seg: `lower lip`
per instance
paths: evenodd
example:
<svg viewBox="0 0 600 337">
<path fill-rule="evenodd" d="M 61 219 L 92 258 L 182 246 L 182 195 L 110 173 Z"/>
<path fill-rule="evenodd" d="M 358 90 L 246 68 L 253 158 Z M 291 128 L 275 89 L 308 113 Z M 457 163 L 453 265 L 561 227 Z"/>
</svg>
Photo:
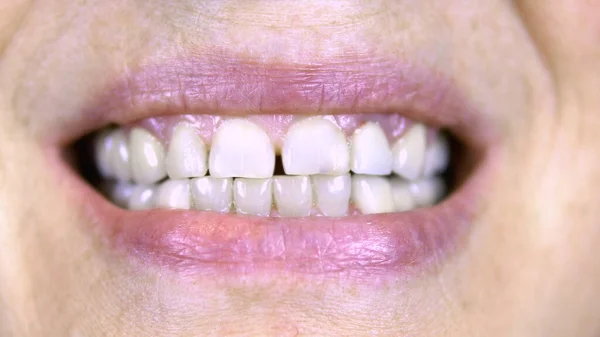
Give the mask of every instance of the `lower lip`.
<svg viewBox="0 0 600 337">
<path fill-rule="evenodd" d="M 184 276 L 209 275 L 245 275 L 258 272 L 277 272 L 353 279 L 371 282 L 375 276 L 395 276 L 419 273 L 436 269 L 448 256 L 457 251 L 470 229 L 478 195 L 488 166 L 483 159 L 469 178 L 443 202 L 435 206 L 402 213 L 343 217 L 339 218 L 266 218 L 193 211 L 170 210 L 128 211 L 114 206 L 80 178 L 65 164 L 60 165 L 63 177 L 68 174 L 75 179 L 68 179 L 74 185 L 72 202 L 84 210 L 89 223 L 98 224 L 106 234 L 115 249 L 124 250 L 138 261 L 169 269 Z M 58 153 L 53 153 L 54 158 L 61 163 Z"/>
</svg>

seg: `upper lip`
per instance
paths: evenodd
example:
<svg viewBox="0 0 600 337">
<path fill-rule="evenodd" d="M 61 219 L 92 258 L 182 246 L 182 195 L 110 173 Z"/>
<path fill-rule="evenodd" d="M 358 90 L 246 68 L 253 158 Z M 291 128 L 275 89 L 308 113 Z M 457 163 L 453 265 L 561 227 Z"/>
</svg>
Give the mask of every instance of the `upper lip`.
<svg viewBox="0 0 600 337">
<path fill-rule="evenodd" d="M 63 165 L 58 165 L 74 186 L 73 203 L 81 207 L 93 223 L 101 223 L 116 245 L 187 272 L 227 270 L 244 272 L 264 267 L 309 272 L 348 272 L 361 275 L 418 265 L 424 261 L 437 261 L 470 225 L 478 196 L 491 162 L 487 158 L 494 136 L 491 124 L 477 113 L 449 79 L 434 71 L 417 65 L 378 59 L 347 63 L 299 65 L 269 65 L 215 56 L 173 60 L 168 63 L 148 66 L 119 80 L 99 95 L 80 113 L 89 117 L 76 119 L 56 137 L 57 148 L 91 131 L 112 123 L 123 124 L 158 115 L 201 113 L 214 114 L 289 113 L 301 114 L 379 112 L 398 112 L 414 120 L 449 129 L 472 148 L 484 150 L 481 162 L 467 181 L 443 203 L 432 208 L 416 210 L 406 213 L 352 217 L 341 220 L 323 218 L 294 220 L 282 219 L 257 219 L 249 217 L 194 212 L 155 210 L 144 212 L 132 212 L 118 209 L 107 202 Z"/>
</svg>

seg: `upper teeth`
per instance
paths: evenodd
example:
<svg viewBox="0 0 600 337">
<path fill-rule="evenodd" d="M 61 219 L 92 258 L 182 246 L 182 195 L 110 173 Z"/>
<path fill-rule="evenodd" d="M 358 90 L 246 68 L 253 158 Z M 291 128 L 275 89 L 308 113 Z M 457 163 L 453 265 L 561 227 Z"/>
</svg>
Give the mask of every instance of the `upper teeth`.
<svg viewBox="0 0 600 337">
<path fill-rule="evenodd" d="M 306 216 L 314 213 L 315 206 L 321 214 L 329 216 L 342 216 L 351 211 L 348 207 L 350 199 L 362 213 L 380 213 L 406 210 L 435 202 L 444 191 L 443 181 L 436 178 L 424 180 L 442 172 L 449 162 L 449 148 L 444 138 L 440 135 L 427 147 L 427 130 L 424 125 L 415 124 L 392 142 L 376 122 L 367 122 L 353 131 L 349 138 L 334 121 L 325 117 L 312 117 L 292 124 L 279 143 L 257 124 L 245 119 L 231 119 L 223 121 L 210 140 L 187 122 L 174 125 L 167 151 L 159 139 L 143 128 L 135 127 L 129 133 L 129 140 L 122 129 L 102 133 L 96 138 L 95 153 L 99 171 L 103 176 L 124 182 L 132 180 L 140 185 L 127 193 L 125 205 L 132 209 L 146 209 L 154 206 L 185 209 L 192 208 L 221 212 L 235 211 L 246 214 L 269 215 L 273 203 L 281 216 Z M 280 153 L 285 174 L 294 176 L 277 176 L 273 178 L 276 153 Z M 393 173 L 403 178 L 390 179 L 381 177 Z M 157 187 L 152 186 L 166 177 L 170 179 Z M 351 178 L 350 171 L 358 174 Z"/>
</svg>

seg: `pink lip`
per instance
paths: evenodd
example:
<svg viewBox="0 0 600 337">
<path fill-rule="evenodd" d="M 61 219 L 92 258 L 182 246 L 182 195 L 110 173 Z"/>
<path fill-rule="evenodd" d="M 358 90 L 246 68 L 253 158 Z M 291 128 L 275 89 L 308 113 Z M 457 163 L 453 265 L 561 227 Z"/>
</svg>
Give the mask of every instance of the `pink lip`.
<svg viewBox="0 0 600 337">
<path fill-rule="evenodd" d="M 99 222 L 116 248 L 123 249 L 142 259 L 188 275 L 200 274 L 247 273 L 271 270 L 307 274 L 346 275 L 364 279 L 383 274 L 396 274 L 400 271 L 418 270 L 438 264 L 462 242 L 468 232 L 491 161 L 489 157 L 493 135 L 490 125 L 474 112 L 448 81 L 440 75 L 415 66 L 380 60 L 367 60 L 344 63 L 298 66 L 268 65 L 237 61 L 230 58 L 209 57 L 175 61 L 167 65 L 151 66 L 120 81 L 92 103 L 85 119 L 81 119 L 71 127 L 72 133 L 57 136 L 57 143 L 63 143 L 109 123 L 125 124 L 150 116 L 188 113 L 229 114 L 269 113 L 320 113 L 401 112 L 409 118 L 450 129 L 478 153 L 479 164 L 458 190 L 438 206 L 404 213 L 333 218 L 306 218 L 302 219 L 262 218 L 191 211 L 156 210 L 136 212 L 119 209 L 108 202 L 64 165 L 59 165 L 62 176 L 70 175 L 73 186 L 73 204 L 83 208 L 93 224 Z M 53 159 L 58 159 L 57 151 L 51 151 Z"/>
</svg>

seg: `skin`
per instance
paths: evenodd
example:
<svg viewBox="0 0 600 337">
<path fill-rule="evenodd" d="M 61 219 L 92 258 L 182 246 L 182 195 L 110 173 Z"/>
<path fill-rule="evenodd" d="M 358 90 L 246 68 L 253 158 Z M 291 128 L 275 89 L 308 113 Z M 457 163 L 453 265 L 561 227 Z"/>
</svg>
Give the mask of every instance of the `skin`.
<svg viewBox="0 0 600 337">
<path fill-rule="evenodd" d="M 0 6 L 0 260 L 0 336 L 110 336 L 287 335 L 534 336 L 596 336 L 600 331 L 600 268 L 595 255 L 600 234 L 600 210 L 596 196 L 600 173 L 600 159 L 597 155 L 600 102 L 600 21 L 596 20 L 600 5 L 589 1 L 476 1 L 236 1 L 180 0 L 167 4 L 163 1 L 49 1 L 3 0 Z M 87 97 L 132 68 L 187 53 L 205 53 L 222 48 L 238 56 L 285 63 L 348 61 L 371 56 L 416 60 L 449 76 L 480 111 L 492 120 L 500 135 L 494 155 L 497 163 L 466 244 L 434 273 L 357 285 L 352 280 L 259 273 L 236 279 L 216 276 L 186 280 L 164 268 L 141 268 L 108 245 L 82 210 L 72 205 L 68 189 L 48 166 L 46 134 L 85 105 Z"/>
</svg>

